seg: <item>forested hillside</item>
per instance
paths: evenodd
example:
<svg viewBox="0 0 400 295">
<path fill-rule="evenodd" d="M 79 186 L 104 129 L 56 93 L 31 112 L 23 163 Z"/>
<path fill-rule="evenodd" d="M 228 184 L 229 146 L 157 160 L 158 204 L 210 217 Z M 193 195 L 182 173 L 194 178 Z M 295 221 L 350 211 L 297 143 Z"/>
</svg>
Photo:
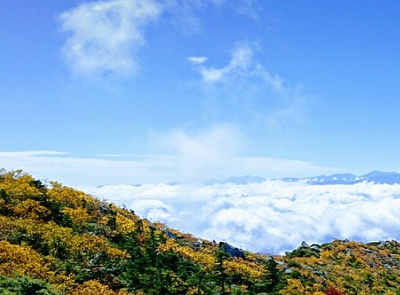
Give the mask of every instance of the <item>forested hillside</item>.
<svg viewBox="0 0 400 295">
<path fill-rule="evenodd" d="M 365 244 L 338 240 L 322 245 L 308 245 L 304 243 L 297 249 L 282 256 L 273 256 L 251 253 L 236 248 L 226 243 L 211 242 L 170 228 L 163 224 L 150 222 L 135 215 L 134 211 L 117 206 L 56 182 L 44 183 L 21 171 L 0 170 L 0 294 L 83 294 L 87 295 L 98 294 L 122 295 L 135 294 L 304 294 L 316 295 L 329 294 L 400 294 L 400 244 L 394 241 Z"/>
</svg>

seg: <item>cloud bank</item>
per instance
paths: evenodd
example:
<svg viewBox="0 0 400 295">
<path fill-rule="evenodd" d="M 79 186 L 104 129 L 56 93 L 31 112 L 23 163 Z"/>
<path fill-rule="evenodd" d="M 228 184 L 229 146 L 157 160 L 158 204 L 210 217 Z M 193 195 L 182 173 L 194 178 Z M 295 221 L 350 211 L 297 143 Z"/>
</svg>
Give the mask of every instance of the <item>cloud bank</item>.
<svg viewBox="0 0 400 295">
<path fill-rule="evenodd" d="M 304 177 L 310 175 L 328 174 L 339 171 L 337 169 L 318 166 L 308 162 L 262 157 L 245 157 L 237 155 L 233 147 L 224 148 L 222 140 L 235 144 L 235 138 L 229 138 L 229 133 L 217 128 L 208 135 L 201 132 L 194 135 L 188 135 L 179 131 L 173 132 L 166 139 L 176 140 L 176 142 L 167 142 L 170 146 L 172 153 L 168 154 L 160 154 L 138 155 L 133 154 L 113 155 L 99 155 L 95 157 L 79 157 L 71 154 L 53 151 L 0 152 L 0 167 L 9 170 L 22 169 L 39 179 L 48 179 L 58 181 L 71 186 L 114 184 L 132 184 L 182 182 L 195 182 L 202 181 L 212 178 L 224 178 L 234 175 L 258 175 L 265 178 L 274 177 L 283 177 L 289 175 L 295 177 Z M 213 142 L 213 136 L 222 133 L 221 141 Z"/>
<path fill-rule="evenodd" d="M 324 186 L 312 185 L 300 182 L 291 183 L 270 180 L 262 183 L 254 183 L 245 185 L 219 184 L 209 186 L 197 184 L 121 186 L 105 186 L 98 188 L 87 189 L 96 196 L 128 206 L 141 216 L 151 220 L 164 222 L 169 226 L 207 239 L 224 240 L 249 250 L 271 253 L 282 253 L 296 248 L 303 241 L 310 243 L 322 243 L 337 239 L 348 239 L 367 242 L 381 240 L 400 239 L 400 185 L 375 184 L 366 182 L 353 185 L 328 185 Z"/>
</svg>

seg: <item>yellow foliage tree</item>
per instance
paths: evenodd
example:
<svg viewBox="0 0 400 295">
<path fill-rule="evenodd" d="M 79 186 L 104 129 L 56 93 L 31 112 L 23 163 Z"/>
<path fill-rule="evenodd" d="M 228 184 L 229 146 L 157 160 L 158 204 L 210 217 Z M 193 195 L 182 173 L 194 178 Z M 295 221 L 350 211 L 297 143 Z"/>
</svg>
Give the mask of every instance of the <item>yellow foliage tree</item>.
<svg viewBox="0 0 400 295">
<path fill-rule="evenodd" d="M 22 245 L 14 245 L 6 241 L 0 241 L 0 274 L 6 276 L 11 276 L 15 274 L 26 275 L 35 278 L 45 279 L 49 271 L 49 267 L 38 253 L 29 247 Z"/>
<path fill-rule="evenodd" d="M 15 216 L 17 216 L 25 218 L 35 219 L 36 220 L 47 216 L 51 213 L 50 212 L 47 208 L 41 205 L 39 201 L 34 200 L 30 199 L 27 199 L 20 202 L 14 206 L 9 208 L 13 211 Z"/>
<path fill-rule="evenodd" d="M 26 199 L 31 197 L 36 196 L 42 195 L 42 192 L 36 187 L 32 184 L 36 181 L 33 177 L 26 173 L 23 173 L 22 170 L 18 170 L 10 172 L 6 172 L 3 168 L 0 171 L 0 191 L 2 190 L 9 196 L 16 199 Z"/>
<path fill-rule="evenodd" d="M 133 294 L 127 292 L 123 290 L 116 292 L 110 290 L 107 286 L 103 285 L 99 282 L 94 280 L 90 280 L 85 282 L 84 283 L 73 290 L 72 290 L 67 294 L 74 295 L 124 295 Z"/>
<path fill-rule="evenodd" d="M 55 182 L 51 182 L 52 187 L 48 190 L 47 194 L 52 200 L 63 203 L 64 205 L 69 207 L 74 208 L 84 207 L 88 201 L 94 200 L 91 196 L 85 193 L 63 185 L 59 183 Z"/>
<path fill-rule="evenodd" d="M 88 214 L 87 209 L 85 208 L 79 207 L 75 209 L 74 208 L 66 207 L 64 208 L 63 208 L 61 212 L 66 215 L 70 217 L 71 219 L 75 224 L 80 226 L 89 221 L 92 219 L 92 216 Z"/>
</svg>

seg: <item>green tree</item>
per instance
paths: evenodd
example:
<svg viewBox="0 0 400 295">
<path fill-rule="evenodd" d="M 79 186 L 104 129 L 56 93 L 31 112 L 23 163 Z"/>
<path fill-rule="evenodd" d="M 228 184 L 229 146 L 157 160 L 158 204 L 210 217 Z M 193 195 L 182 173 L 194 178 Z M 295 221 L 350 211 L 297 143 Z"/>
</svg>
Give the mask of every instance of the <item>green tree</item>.
<svg viewBox="0 0 400 295">
<path fill-rule="evenodd" d="M 35 279 L 28 277 L 20 277 L 10 278 L 1 276 L 0 279 L 0 295 L 58 295 L 59 293 L 54 290 L 45 282 L 41 280 Z"/>
<path fill-rule="evenodd" d="M 278 269 L 278 264 L 272 257 L 264 262 L 265 272 L 262 282 L 255 284 L 253 289 L 256 293 L 263 292 L 270 294 L 277 294 L 278 291 L 284 287 L 285 281 L 285 276 L 284 272 Z"/>
<path fill-rule="evenodd" d="M 219 248 L 216 253 L 217 263 L 215 268 L 219 289 L 220 287 L 220 294 L 223 295 L 228 294 L 226 290 L 227 276 L 225 272 L 224 263 L 224 261 L 230 257 L 228 253 L 226 252 L 224 247 L 219 247 Z"/>
</svg>

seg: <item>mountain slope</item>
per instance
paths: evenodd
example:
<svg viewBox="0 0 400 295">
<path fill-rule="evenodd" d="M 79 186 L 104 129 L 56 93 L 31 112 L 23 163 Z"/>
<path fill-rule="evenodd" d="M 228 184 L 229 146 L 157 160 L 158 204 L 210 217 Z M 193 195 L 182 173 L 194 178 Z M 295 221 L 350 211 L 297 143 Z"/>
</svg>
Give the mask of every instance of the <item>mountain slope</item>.
<svg viewBox="0 0 400 295">
<path fill-rule="evenodd" d="M 394 241 L 366 244 L 338 240 L 322 245 L 308 245 L 304 242 L 299 248 L 282 256 L 270 256 L 247 252 L 223 242 L 218 243 L 196 238 L 163 225 L 138 218 L 133 211 L 121 208 L 55 182 L 45 184 L 20 171 L 0 171 L 0 294 L 108 294 L 112 295 L 147 294 L 304 294 L 316 295 L 329 294 L 399 294 L 400 284 L 400 244 Z"/>
<path fill-rule="evenodd" d="M 54 182 L 47 185 L 20 171 L 10 172 L 3 171 L 0 175 L 0 276 L 12 278 L 21 275 L 47 283 L 61 294 L 150 294 L 217 294 L 222 291 L 231 292 L 236 289 L 249 288 L 260 281 L 264 273 L 263 259 L 235 248 L 225 243 L 218 244 L 195 238 L 189 234 L 184 234 L 160 224 L 141 219 L 131 211 L 92 197 L 84 193 Z"/>
</svg>

